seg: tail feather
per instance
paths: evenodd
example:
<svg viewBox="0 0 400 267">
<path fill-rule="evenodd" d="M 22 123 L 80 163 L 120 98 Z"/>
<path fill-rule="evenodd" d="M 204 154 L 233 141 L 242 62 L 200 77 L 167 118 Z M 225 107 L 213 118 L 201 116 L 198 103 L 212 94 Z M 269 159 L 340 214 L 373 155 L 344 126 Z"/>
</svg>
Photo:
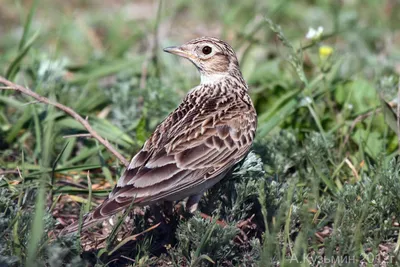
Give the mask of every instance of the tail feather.
<svg viewBox="0 0 400 267">
<path fill-rule="evenodd" d="M 82 219 L 82 231 L 97 223 L 103 221 L 113 215 L 121 211 L 129 206 L 132 202 L 133 198 L 127 198 L 128 200 L 119 203 L 114 200 L 116 199 L 111 199 L 107 198 L 101 205 L 91 212 L 84 215 Z M 78 231 L 80 225 L 78 219 L 77 221 L 68 226 L 61 231 L 60 235 L 72 234 L 71 233 Z"/>
<path fill-rule="evenodd" d="M 84 230 L 97 223 L 102 221 L 106 219 L 106 217 L 100 218 L 93 218 L 93 212 L 92 212 L 84 215 L 82 219 L 82 225 L 81 223 L 82 228 L 80 229 Z M 79 230 L 80 226 L 80 224 L 79 220 L 78 220 L 66 227 L 60 232 L 60 236 L 61 236 L 73 233 Z"/>
</svg>

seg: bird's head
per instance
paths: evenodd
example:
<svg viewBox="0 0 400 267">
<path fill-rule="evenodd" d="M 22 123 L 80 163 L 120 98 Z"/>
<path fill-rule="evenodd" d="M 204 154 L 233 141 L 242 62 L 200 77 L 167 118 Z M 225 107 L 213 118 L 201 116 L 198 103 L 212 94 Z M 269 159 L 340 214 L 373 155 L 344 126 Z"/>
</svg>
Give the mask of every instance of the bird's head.
<svg viewBox="0 0 400 267">
<path fill-rule="evenodd" d="M 170 53 L 189 59 L 198 69 L 201 75 L 201 83 L 205 83 L 214 82 L 228 75 L 236 75 L 240 72 L 237 58 L 231 46 L 225 42 L 216 38 L 210 37 L 203 37 L 194 39 L 180 46 L 167 47 L 163 51 Z"/>
</svg>

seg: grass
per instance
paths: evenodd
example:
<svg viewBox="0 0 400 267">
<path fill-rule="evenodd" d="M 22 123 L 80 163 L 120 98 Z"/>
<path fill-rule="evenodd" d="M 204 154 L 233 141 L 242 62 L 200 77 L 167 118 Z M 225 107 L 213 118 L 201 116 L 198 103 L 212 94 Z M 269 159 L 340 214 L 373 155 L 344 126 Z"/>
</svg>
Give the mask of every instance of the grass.
<svg viewBox="0 0 400 267">
<path fill-rule="evenodd" d="M 182 43 L 197 36 L 214 35 L 228 41 L 237 51 L 242 70 L 258 113 L 258 129 L 253 151 L 227 178 L 206 193 L 200 204 L 200 211 L 213 217 L 210 221 L 199 214 L 184 218 L 174 215 L 169 224 L 145 231 L 157 223 L 147 208 L 113 220 L 120 230 L 116 233 L 109 226 L 76 236 L 56 239 L 54 234 L 67 224 L 78 219 L 80 212 L 101 203 L 124 169 L 122 164 L 100 144 L 93 139 L 76 136 L 87 132 L 81 125 L 61 111 L 10 90 L 0 90 L 0 266 L 43 266 L 78 265 L 118 266 L 122 265 L 229 266 L 378 266 L 384 262 L 390 266 L 399 265 L 400 181 L 398 151 L 397 101 L 399 88 L 400 36 L 400 5 L 394 1 L 244 1 L 142 1 L 124 2 L 70 1 L 65 3 L 45 0 L 31 1 L 7 1 L 0 9 L 0 74 L 40 94 L 72 108 L 82 116 L 127 159 L 138 150 L 157 125 L 180 101 L 189 89 L 198 84 L 199 78 L 194 67 L 189 63 L 162 52 L 161 47 Z M 324 26 L 323 34 L 312 39 L 305 39 L 309 27 Z M 225 226 L 218 225 L 217 220 L 224 220 Z"/>
</svg>

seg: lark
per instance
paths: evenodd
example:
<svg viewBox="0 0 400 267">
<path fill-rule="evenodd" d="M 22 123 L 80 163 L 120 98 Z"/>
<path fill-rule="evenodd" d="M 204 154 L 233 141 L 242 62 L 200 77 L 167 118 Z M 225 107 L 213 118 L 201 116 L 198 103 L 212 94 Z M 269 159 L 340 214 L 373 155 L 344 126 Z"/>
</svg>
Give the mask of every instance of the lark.
<svg viewBox="0 0 400 267">
<path fill-rule="evenodd" d="M 186 202 L 186 209 L 191 212 L 195 211 L 204 192 L 222 179 L 234 166 L 246 156 L 254 140 L 257 124 L 257 115 L 248 92 L 248 86 L 242 76 L 236 54 L 230 45 L 223 41 L 212 37 L 202 37 L 190 41 L 180 46 L 168 47 L 164 51 L 190 60 L 199 70 L 201 77 L 201 84 L 190 90 L 179 106 L 161 123 L 157 127 L 138 153 L 132 159 L 129 165 L 106 200 L 93 211 L 85 216 L 82 224 L 83 228 L 105 219 L 130 206 L 131 204 L 141 206 L 150 205 L 166 201 L 170 202 L 182 200 L 188 198 Z M 64 234 L 78 230 L 78 221 L 63 230 Z"/>
</svg>

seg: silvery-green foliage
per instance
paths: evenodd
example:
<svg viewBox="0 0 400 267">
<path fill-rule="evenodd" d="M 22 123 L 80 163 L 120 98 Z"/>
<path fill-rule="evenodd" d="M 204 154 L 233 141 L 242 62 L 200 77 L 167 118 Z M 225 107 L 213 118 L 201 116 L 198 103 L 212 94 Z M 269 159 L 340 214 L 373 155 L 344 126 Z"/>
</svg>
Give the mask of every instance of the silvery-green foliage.
<svg viewBox="0 0 400 267">
<path fill-rule="evenodd" d="M 214 261 L 220 263 L 225 261 L 238 262 L 242 259 L 241 258 L 238 245 L 234 243 L 234 238 L 240 232 L 234 224 L 223 227 L 219 225 L 212 226 L 217 222 L 204 219 L 198 215 L 197 215 L 184 222 L 180 223 L 177 230 L 176 236 L 178 240 L 178 244 L 173 253 L 179 258 L 184 256 L 189 263 L 196 258 L 195 252 L 200 248 L 202 254 L 208 255 Z M 210 230 L 213 226 L 209 239 L 202 243 L 204 237 Z M 202 263 L 207 267 L 207 262 L 205 261 Z"/>
</svg>

